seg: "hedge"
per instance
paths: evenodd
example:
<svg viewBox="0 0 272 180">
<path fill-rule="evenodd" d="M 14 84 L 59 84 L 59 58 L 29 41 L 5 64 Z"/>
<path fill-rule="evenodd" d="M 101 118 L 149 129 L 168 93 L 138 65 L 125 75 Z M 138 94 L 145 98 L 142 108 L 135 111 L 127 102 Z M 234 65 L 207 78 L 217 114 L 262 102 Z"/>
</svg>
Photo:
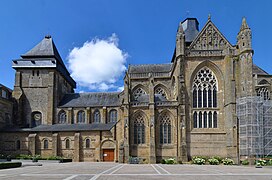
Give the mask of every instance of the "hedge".
<svg viewBox="0 0 272 180">
<path fill-rule="evenodd" d="M 3 162 L 1 163 L 0 164 L 0 169 L 14 168 L 21 167 L 22 166 L 22 162 Z"/>
</svg>

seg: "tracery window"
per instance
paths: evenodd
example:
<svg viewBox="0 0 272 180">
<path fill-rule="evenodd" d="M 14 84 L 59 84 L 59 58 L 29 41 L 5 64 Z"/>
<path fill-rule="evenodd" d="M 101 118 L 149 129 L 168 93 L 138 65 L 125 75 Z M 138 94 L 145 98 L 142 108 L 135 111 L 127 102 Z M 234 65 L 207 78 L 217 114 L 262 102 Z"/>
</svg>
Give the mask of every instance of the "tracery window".
<svg viewBox="0 0 272 180">
<path fill-rule="evenodd" d="M 61 110 L 59 113 L 58 119 L 58 123 L 61 124 L 66 123 L 67 116 L 65 111 Z"/>
<path fill-rule="evenodd" d="M 196 128 L 217 128 L 217 112 L 212 109 L 217 108 L 217 97 L 218 85 L 216 77 L 212 71 L 208 68 L 204 67 L 198 71 L 193 81 L 192 90 L 192 95 L 193 115 L 193 127 Z"/>
<path fill-rule="evenodd" d="M 117 110 L 114 109 L 110 111 L 109 114 L 109 118 L 108 122 L 117 122 L 117 117 L 118 113 L 117 115 Z"/>
<path fill-rule="evenodd" d="M 256 90 L 257 92 L 257 96 L 259 96 L 263 98 L 265 100 L 269 100 L 270 98 L 270 93 L 267 87 L 261 87 Z"/>
<path fill-rule="evenodd" d="M 157 87 L 155 90 L 155 94 L 160 94 L 161 95 L 166 99 L 167 99 L 167 95 L 165 91 L 162 87 Z"/>
<path fill-rule="evenodd" d="M 141 96 L 147 94 L 141 87 L 138 87 L 135 91 L 134 89 L 133 95 L 133 99 L 136 100 Z"/>
<path fill-rule="evenodd" d="M 144 144 L 145 142 L 145 132 L 144 117 L 140 114 L 139 114 L 135 117 L 134 122 L 134 144 Z"/>
<path fill-rule="evenodd" d="M 81 112 L 80 110 L 77 114 L 77 123 L 85 123 L 85 112 L 81 110 Z"/>
<path fill-rule="evenodd" d="M 101 118 L 100 113 L 98 109 L 97 108 L 94 112 L 94 123 L 100 123 L 101 119 L 100 121 Z"/>
<path fill-rule="evenodd" d="M 170 144 L 171 142 L 171 121 L 170 117 L 166 114 L 163 114 L 160 118 L 160 143 L 163 144 Z"/>
</svg>

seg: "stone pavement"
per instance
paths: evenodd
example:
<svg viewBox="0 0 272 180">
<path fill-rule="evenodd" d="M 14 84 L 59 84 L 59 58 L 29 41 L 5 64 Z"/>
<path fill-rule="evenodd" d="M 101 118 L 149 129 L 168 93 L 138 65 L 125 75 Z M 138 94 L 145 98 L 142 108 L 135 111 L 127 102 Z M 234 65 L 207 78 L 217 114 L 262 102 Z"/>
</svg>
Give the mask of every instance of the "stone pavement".
<svg viewBox="0 0 272 180">
<path fill-rule="evenodd" d="M 199 165 L 175 165 L 153 164 L 144 164 L 138 165 L 110 163 L 94 163 L 82 162 L 80 163 L 43 163 L 43 166 L 26 166 L 19 168 L 0 170 L 0 179 L 23 180 L 35 179 L 42 180 L 46 179 L 65 180 L 75 180 L 116 179 L 120 180 L 127 179 L 168 179 L 205 180 L 209 180 L 213 179 L 220 180 L 225 180 L 229 179 L 234 180 L 272 180 L 272 167 L 257 168 L 253 167 L 233 166 L 225 166 L 221 165 L 215 166 L 207 165 L 203 166 Z"/>
</svg>

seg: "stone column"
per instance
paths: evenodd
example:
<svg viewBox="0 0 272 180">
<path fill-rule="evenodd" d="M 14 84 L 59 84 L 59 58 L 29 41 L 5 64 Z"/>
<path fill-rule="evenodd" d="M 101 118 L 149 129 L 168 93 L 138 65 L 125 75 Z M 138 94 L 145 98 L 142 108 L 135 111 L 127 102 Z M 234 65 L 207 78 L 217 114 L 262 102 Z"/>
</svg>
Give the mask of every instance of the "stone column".
<svg viewBox="0 0 272 180">
<path fill-rule="evenodd" d="M 107 119 L 107 108 L 105 107 L 103 107 L 103 108 L 102 112 L 103 110 L 102 117 L 102 123 L 106 123 Z"/>
<path fill-rule="evenodd" d="M 35 155 L 36 153 L 36 140 L 37 134 L 36 133 L 34 134 L 29 134 L 28 139 L 28 149 L 31 155 Z"/>
<path fill-rule="evenodd" d="M 87 107 L 86 110 L 86 124 L 90 124 L 91 122 L 90 115 L 91 111 L 90 113 L 90 107 Z"/>
<path fill-rule="evenodd" d="M 58 137 L 59 139 L 58 133 L 54 133 L 52 137 L 52 155 L 54 156 L 58 156 L 59 155 L 58 151 L 59 145 L 59 141 Z"/>
<path fill-rule="evenodd" d="M 152 74 L 150 72 L 149 79 L 149 108 L 150 118 L 148 123 L 150 128 L 150 144 L 149 159 L 149 163 L 153 163 L 152 164 L 156 163 L 156 155 L 155 138 L 155 111 L 154 94 L 154 79 Z"/>
<path fill-rule="evenodd" d="M 67 118 L 67 122 L 68 124 L 72 124 L 73 114 L 72 110 L 74 110 L 72 108 L 68 108 Z"/>
<path fill-rule="evenodd" d="M 55 110 L 54 105 L 54 72 L 49 72 L 49 76 L 50 80 L 48 82 L 48 94 L 47 115 L 46 124 L 51 125 L 54 123 L 52 122 L 55 116 L 54 115 L 54 108 Z"/>
<path fill-rule="evenodd" d="M 80 150 L 81 146 L 80 139 L 80 133 L 75 133 L 74 138 L 74 152 L 73 161 L 75 162 L 79 162 L 81 157 L 80 156 Z"/>
</svg>

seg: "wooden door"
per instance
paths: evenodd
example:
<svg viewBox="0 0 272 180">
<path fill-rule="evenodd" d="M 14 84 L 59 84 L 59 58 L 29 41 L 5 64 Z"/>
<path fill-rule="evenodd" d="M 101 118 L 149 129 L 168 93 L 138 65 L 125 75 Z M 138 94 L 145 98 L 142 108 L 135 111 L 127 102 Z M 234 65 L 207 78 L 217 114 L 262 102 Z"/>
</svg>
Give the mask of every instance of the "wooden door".
<svg viewBox="0 0 272 180">
<path fill-rule="evenodd" d="M 103 149 L 103 161 L 114 161 L 114 149 Z"/>
</svg>

